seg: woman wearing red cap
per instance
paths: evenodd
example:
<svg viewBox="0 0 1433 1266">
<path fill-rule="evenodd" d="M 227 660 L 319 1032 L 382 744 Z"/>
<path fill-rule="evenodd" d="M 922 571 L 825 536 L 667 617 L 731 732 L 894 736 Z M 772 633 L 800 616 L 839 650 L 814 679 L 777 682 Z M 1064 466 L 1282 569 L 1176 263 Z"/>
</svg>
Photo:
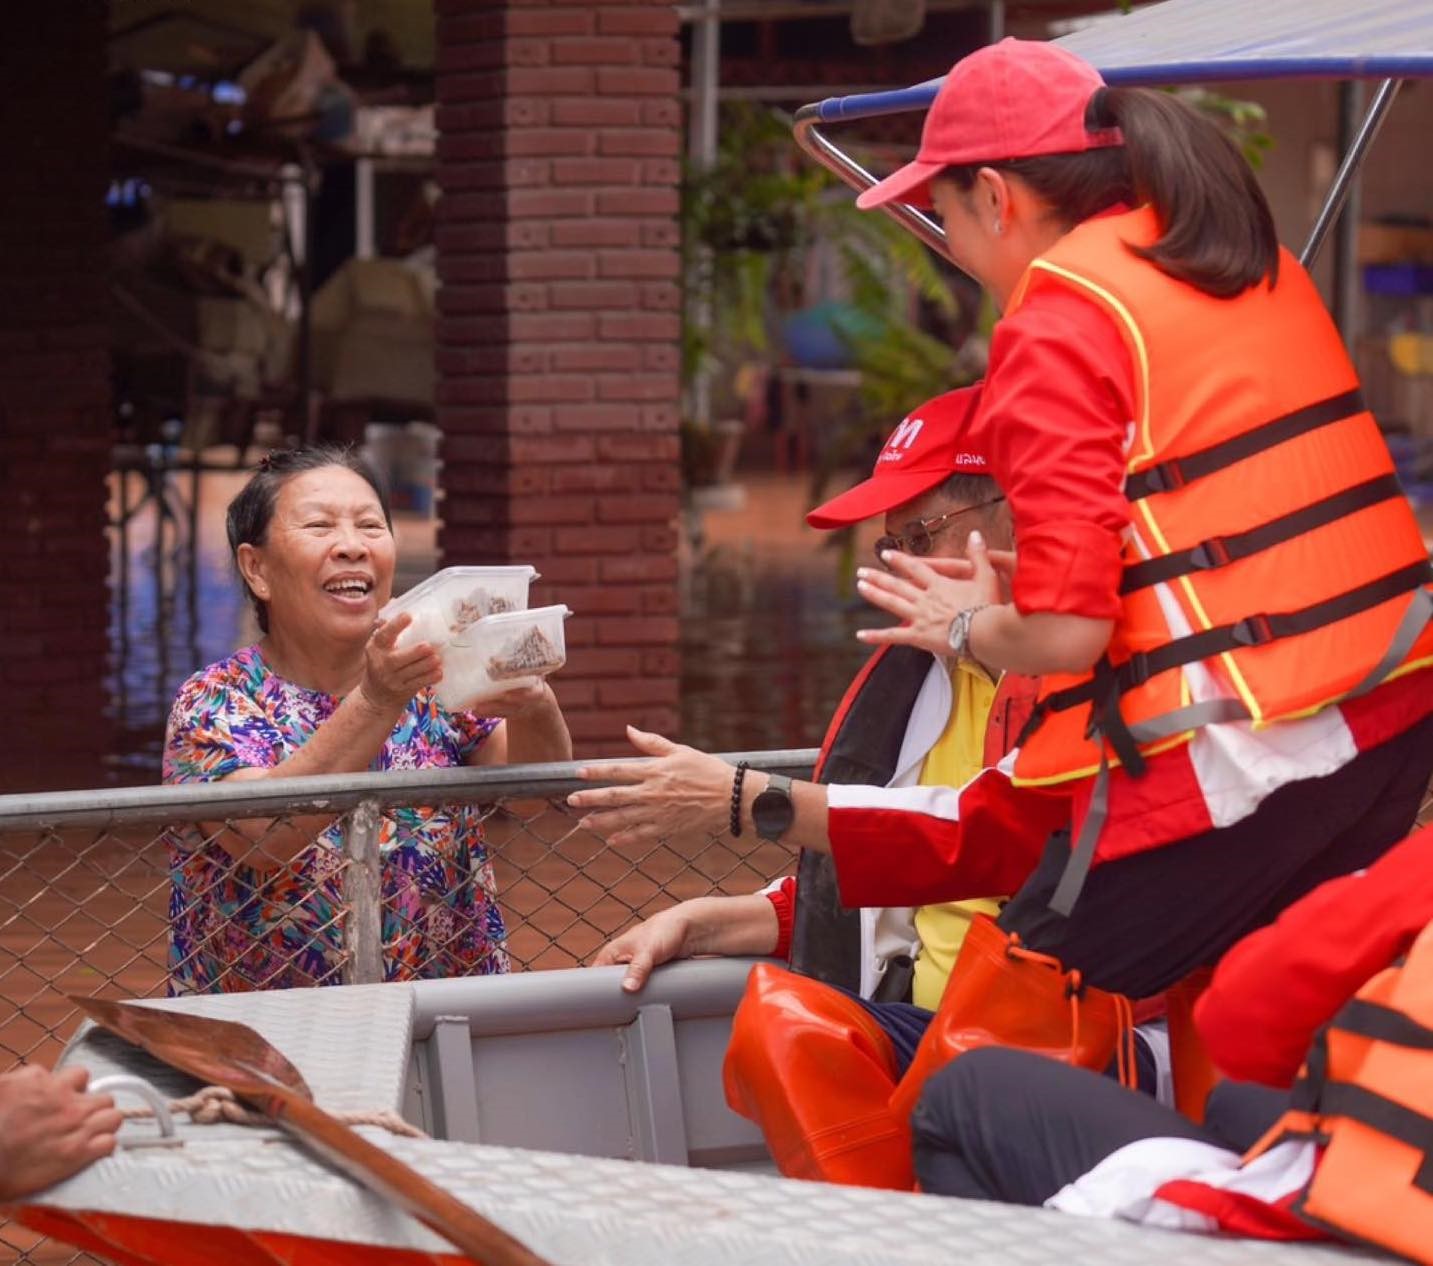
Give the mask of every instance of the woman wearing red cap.
<svg viewBox="0 0 1433 1266">
<path fill-rule="evenodd" d="M 899 199 L 940 213 L 953 259 L 990 290 L 1000 309 L 976 431 L 1014 515 L 1019 558 L 1009 600 L 1002 600 L 978 545 L 964 568 L 892 556 L 893 575 L 863 573 L 862 593 L 904 622 L 866 638 L 970 655 L 999 669 L 1045 677 L 1042 700 L 1015 756 L 968 787 L 942 828 L 887 839 L 877 867 L 858 823 L 833 800 L 828 833 L 848 905 L 963 897 L 990 803 L 1015 820 L 1021 803 L 1041 806 L 1029 830 L 1040 830 L 1052 798 L 1064 801 L 1070 832 L 1056 834 L 999 925 L 1099 988 L 1141 998 L 1172 987 L 1323 880 L 1368 864 L 1408 832 L 1433 766 L 1433 596 L 1427 552 L 1341 342 L 1307 274 L 1277 241 L 1271 212 L 1246 162 L 1214 124 L 1167 93 L 1106 87 L 1092 67 L 1053 45 L 1005 40 L 957 63 L 929 111 L 918 159 L 860 197 L 864 208 Z M 933 1025 L 925 1066 L 947 1059 L 933 1043 L 972 1017 L 954 1014 Z M 942 1011 L 981 1005 L 946 995 Z"/>
</svg>

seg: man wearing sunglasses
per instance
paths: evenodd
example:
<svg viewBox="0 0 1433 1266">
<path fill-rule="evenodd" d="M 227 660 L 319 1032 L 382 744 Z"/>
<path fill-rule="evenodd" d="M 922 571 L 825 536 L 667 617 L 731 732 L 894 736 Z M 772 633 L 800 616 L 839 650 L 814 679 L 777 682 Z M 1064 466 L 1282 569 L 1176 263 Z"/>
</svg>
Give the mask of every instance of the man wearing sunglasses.
<svg viewBox="0 0 1433 1266">
<path fill-rule="evenodd" d="M 857 1184 L 912 1186 L 909 1128 L 885 1106 L 939 1000 L 970 921 L 978 913 L 996 913 L 998 897 L 913 909 L 866 909 L 842 915 L 817 867 L 826 859 L 806 852 L 800 874 L 752 896 L 698 898 L 659 913 L 605 945 L 593 965 L 628 963 L 624 988 L 639 990 L 656 964 L 703 953 L 790 956 L 801 975 L 763 964 L 755 968 L 737 1018 L 724 1072 L 728 1102 L 761 1125 L 778 1165 L 787 1176 Z M 628 727 L 634 747 L 653 760 L 581 770 L 581 776 L 622 784 L 574 793 L 568 803 L 588 811 L 583 823 L 617 844 L 649 842 L 696 830 L 744 832 L 802 847 L 825 843 L 828 783 L 868 783 L 898 832 L 902 814 L 920 814 L 922 799 L 962 785 L 1011 747 L 1034 698 L 1034 681 L 1009 679 L 1002 685 L 974 661 L 903 652 L 872 657 L 852 684 L 829 729 L 814 783 L 733 768 L 718 758 Z M 1007 507 L 970 432 L 979 388 L 967 388 L 935 398 L 905 418 L 883 446 L 871 477 L 812 511 L 807 523 L 829 531 L 881 516 L 885 529 L 877 550 L 897 549 L 938 561 L 964 558 L 972 534 L 1008 570 L 1011 529 Z"/>
</svg>

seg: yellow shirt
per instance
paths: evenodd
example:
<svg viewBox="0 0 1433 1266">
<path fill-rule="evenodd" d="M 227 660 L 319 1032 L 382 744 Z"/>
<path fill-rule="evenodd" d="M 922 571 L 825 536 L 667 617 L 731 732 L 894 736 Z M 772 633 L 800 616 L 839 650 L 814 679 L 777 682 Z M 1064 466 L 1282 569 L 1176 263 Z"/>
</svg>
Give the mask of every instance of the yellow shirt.
<svg viewBox="0 0 1433 1266">
<path fill-rule="evenodd" d="M 961 787 L 983 767 L 986 730 L 997 687 L 978 665 L 960 659 L 951 666 L 952 706 L 946 728 L 925 757 L 919 785 Z M 990 898 L 924 906 L 915 910 L 914 923 L 921 945 L 914 964 L 913 1003 L 928 1010 L 936 1010 L 973 916 L 983 913 L 994 916 L 1000 908 L 998 899 Z"/>
</svg>

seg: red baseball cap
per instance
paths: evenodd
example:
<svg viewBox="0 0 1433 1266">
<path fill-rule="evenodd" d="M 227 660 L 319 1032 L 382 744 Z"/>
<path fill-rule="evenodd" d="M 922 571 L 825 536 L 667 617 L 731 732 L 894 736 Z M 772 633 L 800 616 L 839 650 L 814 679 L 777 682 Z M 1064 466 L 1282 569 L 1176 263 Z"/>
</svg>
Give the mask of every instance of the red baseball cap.
<svg viewBox="0 0 1433 1266">
<path fill-rule="evenodd" d="M 948 166 L 1068 153 L 1124 144 L 1119 128 L 1088 130 L 1084 119 L 1092 94 L 1105 84 L 1092 65 L 1053 43 L 1008 38 L 980 49 L 957 62 L 946 77 L 927 114 L 917 158 L 857 197 L 857 207 L 869 210 L 896 199 L 922 208 L 930 208 L 929 181 Z"/>
<path fill-rule="evenodd" d="M 971 442 L 970 430 L 980 398 L 980 383 L 938 396 L 910 412 L 890 435 L 877 459 L 871 477 L 809 512 L 805 519 L 812 528 L 829 529 L 848 526 L 884 513 L 941 484 L 954 473 L 989 474 L 989 467 L 983 452 Z"/>
</svg>

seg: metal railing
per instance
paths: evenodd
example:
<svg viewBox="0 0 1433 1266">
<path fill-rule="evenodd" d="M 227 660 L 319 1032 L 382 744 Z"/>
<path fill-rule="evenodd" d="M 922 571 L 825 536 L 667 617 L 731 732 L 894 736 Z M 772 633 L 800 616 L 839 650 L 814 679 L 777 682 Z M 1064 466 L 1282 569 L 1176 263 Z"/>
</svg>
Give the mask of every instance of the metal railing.
<svg viewBox="0 0 1433 1266">
<path fill-rule="evenodd" d="M 0 1072 L 19 1060 L 52 1064 L 80 1018 L 68 995 L 143 997 L 164 994 L 175 969 L 186 971 L 186 958 L 204 951 L 222 967 L 214 987 L 261 987 L 266 979 L 246 970 L 248 928 L 240 920 L 226 921 L 224 909 L 259 900 L 262 893 L 219 890 L 230 881 L 244 888 L 243 862 L 218 863 L 215 885 L 181 891 L 174 874 L 193 853 L 175 833 L 194 831 L 190 844 L 221 859 L 220 832 L 240 823 L 274 822 L 250 839 L 261 848 L 267 831 L 319 814 L 337 824 L 319 828 L 332 854 L 320 877 L 333 897 L 331 910 L 310 911 L 298 956 L 319 948 L 320 971 L 305 959 L 301 974 L 308 983 L 360 983 L 404 976 L 460 974 L 442 937 L 428 937 L 429 959 L 394 953 L 406 925 L 394 910 L 392 830 L 396 815 L 471 813 L 481 828 L 484 849 L 456 873 L 475 890 L 490 885 L 506 927 L 503 949 L 514 970 L 577 966 L 626 926 L 678 900 L 714 893 L 748 893 L 793 869 L 793 850 L 753 838 L 701 833 L 637 847 L 613 843 L 583 827 L 564 797 L 587 784 L 575 778 L 576 763 L 492 768 L 327 776 L 283 780 L 0 796 Z M 93 1261 L 0 1222 L 0 1257 L 27 1264 Z M 814 750 L 732 754 L 757 769 L 806 776 Z M 175 946 L 171 923 L 195 912 L 187 902 L 204 907 L 207 950 Z M 304 914 L 301 897 L 291 907 L 278 902 L 263 917 L 267 929 Z M 281 975 L 291 962 L 277 950 L 263 960 Z M 1432 787 L 1418 819 L 1433 824 Z M 430 891 L 435 904 L 450 894 Z"/>
<path fill-rule="evenodd" d="M 753 838 L 702 833 L 635 847 L 615 846 L 581 825 L 564 797 L 584 785 L 575 763 L 381 773 L 0 796 L 0 998 L 8 1005 L 0 1019 L 0 1066 L 14 1059 L 52 1058 L 79 1018 L 66 993 L 151 996 L 168 990 L 171 977 L 194 988 L 193 961 L 202 958 L 233 977 L 204 978 L 209 989 L 303 983 L 365 983 L 391 978 L 459 974 L 463 960 L 452 949 L 467 933 L 451 910 L 436 920 L 432 912 L 460 897 L 481 912 L 491 891 L 507 931 L 498 944 L 516 970 L 578 965 L 620 929 L 673 901 L 711 892 L 751 892 L 791 868 L 792 850 Z M 258 848 L 297 821 L 315 842 L 303 871 L 262 871 L 248 865 L 234 839 Z M 734 754 L 727 759 L 798 776 L 809 773 L 815 752 L 801 750 Z M 405 831 L 429 830 L 435 820 L 445 825 L 411 869 L 420 872 L 404 890 L 389 872 L 401 868 Z M 414 893 L 429 926 L 417 959 L 394 960 L 400 941 L 414 939 L 411 913 L 396 908 Z M 309 882 L 324 894 L 321 904 L 294 890 Z M 188 924 L 191 943 L 177 944 L 173 929 Z M 273 874 L 303 882 L 275 887 Z"/>
<path fill-rule="evenodd" d="M 581 814 L 565 806 L 567 793 L 592 784 L 576 779 L 577 762 L 560 764 L 432 770 L 0 796 L 0 1072 L 21 1061 L 52 1064 L 81 1019 L 68 995 L 146 997 L 168 993 L 173 979 L 210 988 L 246 988 L 463 974 L 476 965 L 466 943 L 489 936 L 487 893 L 492 893 L 506 931 L 481 967 L 528 970 L 579 965 L 625 927 L 665 906 L 694 895 L 752 892 L 793 868 L 793 850 L 753 838 L 697 833 L 639 846 L 616 845 L 580 825 Z M 287 887 L 243 861 L 245 845 L 261 850 L 298 821 L 318 845 Z M 96 1260 L 0 1221 L 0 1259 L 35 1266 Z M 808 776 L 816 752 L 797 750 L 732 754 L 759 769 Z M 428 832 L 425 848 L 406 859 L 404 833 Z"/>
</svg>

